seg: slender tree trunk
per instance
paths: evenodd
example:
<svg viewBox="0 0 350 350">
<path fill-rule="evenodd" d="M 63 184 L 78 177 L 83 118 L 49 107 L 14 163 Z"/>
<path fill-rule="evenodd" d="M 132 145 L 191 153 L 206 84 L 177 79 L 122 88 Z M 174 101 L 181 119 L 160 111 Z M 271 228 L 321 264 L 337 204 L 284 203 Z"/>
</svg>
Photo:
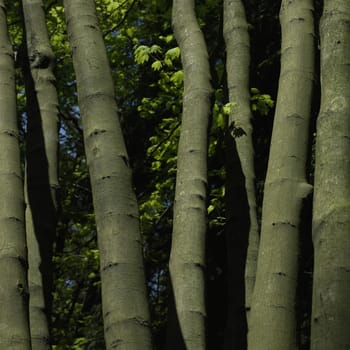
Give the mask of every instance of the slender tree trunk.
<svg viewBox="0 0 350 350">
<path fill-rule="evenodd" d="M 282 0 L 280 15 L 282 32 L 281 65 L 277 103 L 264 194 L 261 235 L 256 280 L 249 323 L 248 344 L 249 350 L 281 350 L 296 349 L 296 337 L 295 310 L 298 264 L 298 241 L 300 216 L 302 207 L 302 199 L 310 193 L 311 187 L 306 181 L 305 176 L 312 89 L 314 76 L 314 41 L 313 2 L 309 0 Z"/>
<path fill-rule="evenodd" d="M 29 268 L 28 276 L 30 296 L 29 303 L 32 346 L 35 350 L 49 349 L 49 323 L 51 304 L 52 272 L 52 248 L 56 233 L 56 223 L 58 179 L 57 169 L 58 135 L 58 100 L 53 71 L 54 57 L 50 44 L 42 1 L 38 0 L 22 0 L 27 51 L 24 70 L 25 74 L 28 108 L 28 127 L 26 149 L 26 220 Z"/>
<path fill-rule="evenodd" d="M 245 190 L 249 208 L 249 219 L 248 232 L 243 232 L 239 233 L 248 236 L 248 247 L 246 256 L 245 277 L 245 305 L 248 318 L 251 305 L 251 301 L 255 280 L 259 240 L 259 231 L 256 208 L 255 186 L 254 153 L 252 137 L 252 126 L 251 122 L 252 116 L 250 104 L 249 77 L 250 53 L 250 44 L 247 20 L 246 22 L 245 10 L 241 0 L 224 0 L 224 37 L 226 45 L 226 61 L 227 78 L 229 94 L 229 102 L 232 103 L 232 109 L 229 118 L 229 128 L 232 129 L 232 135 L 235 139 L 236 147 L 245 181 Z"/>
<path fill-rule="evenodd" d="M 31 350 L 30 342 L 28 310 L 27 263 L 26 239 L 25 235 L 23 181 L 20 164 L 20 154 L 18 140 L 14 64 L 12 47 L 8 36 L 6 20 L 6 10 L 4 1 L 0 0 L 0 170 L 0 275 L 0 348 L 10 350 Z"/>
<path fill-rule="evenodd" d="M 225 145 L 226 147 L 226 159 L 225 163 L 226 177 L 225 193 L 226 217 L 225 231 L 227 258 L 227 311 L 225 332 L 223 349 L 228 350 L 245 350 L 247 347 L 247 321 L 245 303 L 245 269 L 247 256 L 249 225 L 249 207 L 242 165 L 237 150 L 237 145 L 230 132 L 227 132 Z"/>
<path fill-rule="evenodd" d="M 132 176 L 115 103 L 114 88 L 105 48 L 98 23 L 93 0 L 65 0 L 64 4 L 69 38 L 72 52 L 78 87 L 78 99 L 83 120 L 85 148 L 90 175 L 96 219 L 100 256 L 102 288 L 102 301 L 105 336 L 107 349 L 147 350 L 152 348 L 151 341 L 149 318 L 139 225 L 138 205 L 132 186 Z"/>
<path fill-rule="evenodd" d="M 204 293 L 205 287 L 204 269 L 205 261 L 207 174 L 207 139 L 208 119 L 210 111 L 210 97 L 211 93 L 210 72 L 207 50 L 204 38 L 196 19 L 193 0 L 173 0 L 173 15 L 172 19 L 175 36 L 180 48 L 184 75 L 184 88 L 182 124 L 178 150 L 177 172 L 175 198 L 172 245 L 169 266 L 179 324 L 187 350 L 199 350 L 205 348 L 205 318 L 206 314 Z"/>
<path fill-rule="evenodd" d="M 335 349 L 340 350 L 350 348 L 350 334 L 349 330 L 350 320 L 350 220 L 350 2 L 346 0 L 325 0 L 323 14 L 320 27 L 321 41 L 321 108 L 317 123 L 315 181 L 313 213 L 314 275 L 311 338 L 311 348 L 315 350 Z"/>
</svg>

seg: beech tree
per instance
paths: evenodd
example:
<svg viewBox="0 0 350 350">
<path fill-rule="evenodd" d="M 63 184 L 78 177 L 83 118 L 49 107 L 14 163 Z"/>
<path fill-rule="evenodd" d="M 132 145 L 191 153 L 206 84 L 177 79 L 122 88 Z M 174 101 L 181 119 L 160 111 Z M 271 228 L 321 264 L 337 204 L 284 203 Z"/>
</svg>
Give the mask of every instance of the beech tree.
<svg viewBox="0 0 350 350">
<path fill-rule="evenodd" d="M 118 119 L 113 83 L 102 37 L 97 20 L 94 1 L 79 1 L 65 0 L 64 5 L 68 32 L 77 82 L 78 99 L 84 125 L 84 141 L 92 189 L 98 236 L 101 270 L 103 314 L 106 348 L 111 349 L 116 347 L 127 349 L 151 349 L 151 340 L 149 326 L 149 314 L 146 295 L 139 226 L 138 208 L 131 181 L 131 171 L 128 157 Z"/>
<path fill-rule="evenodd" d="M 245 181 L 245 190 L 248 201 L 249 209 L 249 221 L 248 246 L 245 271 L 245 285 L 246 307 L 248 314 L 251 306 L 251 298 L 255 282 L 256 265 L 259 240 L 259 231 L 256 209 L 255 186 L 254 153 L 252 137 L 252 115 L 250 101 L 249 74 L 250 56 L 250 41 L 244 7 L 242 1 L 228 1 L 224 1 L 224 36 L 226 44 L 227 58 L 227 65 L 226 63 L 229 98 L 230 117 L 228 123 L 233 137 L 234 137 L 238 155 Z M 234 176 L 237 174 L 230 174 Z"/>
<path fill-rule="evenodd" d="M 1 193 L 0 200 L 1 213 L 0 218 L 1 223 L 0 230 L 0 270 L 1 274 L 0 287 L 0 348 L 31 350 L 27 304 L 28 299 L 27 272 L 27 251 L 25 235 L 23 180 L 20 163 L 20 153 L 18 139 L 15 84 L 14 56 L 7 29 L 5 2 L 1 0 L 0 5 L 0 150 L 0 189 Z"/>
<path fill-rule="evenodd" d="M 314 71 L 314 37 L 313 4 L 310 0 L 289 2 L 282 0 L 280 14 L 282 35 L 281 54 L 281 68 L 276 109 L 271 142 L 268 167 L 265 181 L 261 231 L 256 280 L 253 297 L 248 336 L 248 349 L 296 349 L 296 326 L 295 307 L 298 267 L 298 252 L 299 230 L 302 201 L 310 192 L 312 187 L 306 180 L 306 164 Z"/>
<path fill-rule="evenodd" d="M 227 138 L 227 167 L 226 202 L 227 218 L 226 231 L 228 266 L 229 305 L 227 312 L 227 326 L 225 340 L 225 348 L 229 349 L 233 347 L 242 348 L 246 347 L 246 324 L 251 308 L 251 299 L 255 282 L 256 267 L 259 239 L 258 219 L 256 210 L 254 153 L 252 135 L 253 130 L 252 123 L 253 116 L 251 111 L 249 77 L 250 59 L 250 42 L 244 6 L 241 1 L 224 1 L 223 8 L 223 32 L 226 48 L 227 89 L 228 87 L 230 113 L 228 119 L 228 129 L 230 134 Z"/>
<path fill-rule="evenodd" d="M 28 126 L 26 145 L 26 229 L 27 236 L 29 268 L 28 272 L 30 299 L 29 300 L 32 347 L 36 349 L 48 349 L 50 340 L 49 324 L 51 305 L 52 279 L 52 256 L 53 244 L 56 238 L 57 191 L 59 186 L 57 169 L 58 143 L 58 99 L 53 71 L 54 65 L 54 57 L 49 40 L 42 0 L 32 1 L 22 0 L 25 29 L 27 57 L 24 73 L 27 94 Z"/>
<path fill-rule="evenodd" d="M 172 244 L 169 265 L 170 273 L 174 294 L 176 310 L 184 343 L 187 349 L 205 349 L 205 282 L 204 277 L 205 255 L 207 179 L 207 145 L 208 121 L 210 110 L 210 98 L 211 92 L 209 63 L 206 45 L 196 18 L 194 1 L 184 0 L 175 0 L 173 4 L 172 20 L 175 36 L 180 48 L 182 64 L 184 71 L 184 87 L 182 121 L 178 150 Z"/>
<path fill-rule="evenodd" d="M 348 43 L 350 6 L 346 0 L 226 0 L 222 1 L 166 0 L 33 0 L 0 1 L 0 273 L 0 349 L 152 349 L 156 350 L 205 349 L 347 349 L 350 342 L 347 327 L 350 321 L 348 241 L 350 184 L 349 173 Z"/>
<path fill-rule="evenodd" d="M 350 3 L 346 1 L 329 1 L 325 0 L 320 28 L 321 40 L 321 107 L 317 122 L 315 177 L 313 211 L 313 239 L 315 252 L 314 265 L 314 281 L 313 290 L 311 349 L 346 349 L 350 344 L 350 335 L 347 328 L 350 323 L 350 303 L 349 299 L 350 285 L 349 267 L 350 263 L 348 251 L 350 246 L 350 158 L 349 154 L 350 114 L 349 98 L 350 88 L 349 82 L 350 76 L 350 47 L 349 43 L 350 29 L 349 23 L 350 11 Z"/>
</svg>

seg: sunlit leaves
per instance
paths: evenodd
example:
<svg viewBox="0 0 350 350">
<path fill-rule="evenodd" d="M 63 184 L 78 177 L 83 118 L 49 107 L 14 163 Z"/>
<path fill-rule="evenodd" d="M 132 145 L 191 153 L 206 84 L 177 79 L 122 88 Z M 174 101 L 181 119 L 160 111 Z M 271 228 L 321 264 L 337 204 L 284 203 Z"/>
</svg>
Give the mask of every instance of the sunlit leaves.
<svg viewBox="0 0 350 350">
<path fill-rule="evenodd" d="M 150 50 L 151 48 L 145 45 L 141 45 L 137 47 L 134 52 L 135 57 L 135 61 L 140 64 L 142 64 L 148 61 L 150 57 Z"/>
<path fill-rule="evenodd" d="M 120 7 L 120 1 L 117 1 L 111 0 L 106 2 L 107 4 L 107 12 L 110 13 L 116 10 Z"/>
<path fill-rule="evenodd" d="M 157 60 L 153 62 L 151 66 L 153 70 L 158 71 L 160 71 L 163 66 L 162 62 L 159 60 Z"/>
<path fill-rule="evenodd" d="M 155 44 L 153 45 L 149 48 L 149 52 L 152 54 L 156 53 L 160 53 L 162 52 L 162 48 L 158 45 Z"/>
<path fill-rule="evenodd" d="M 253 111 L 257 111 L 258 112 L 263 116 L 267 116 L 268 115 L 270 110 L 274 107 L 274 102 L 269 94 L 261 94 L 259 90 L 256 88 L 251 88 L 251 106 Z"/>
<path fill-rule="evenodd" d="M 178 70 L 171 75 L 170 80 L 172 82 L 178 87 L 180 87 L 182 86 L 184 77 L 183 72 L 182 70 Z"/>
<path fill-rule="evenodd" d="M 233 108 L 238 105 L 236 104 L 238 103 L 233 102 L 229 102 L 225 104 L 224 104 L 222 108 L 222 110 L 223 114 L 228 115 L 229 115 L 233 112 Z"/>
<path fill-rule="evenodd" d="M 160 37 L 159 35 L 159 39 L 163 40 L 164 42 L 168 44 L 169 43 L 173 41 L 174 39 L 174 35 L 172 34 L 170 34 L 166 36 L 161 35 Z"/>
<path fill-rule="evenodd" d="M 173 64 L 175 60 L 179 59 L 180 55 L 180 51 L 179 47 L 174 47 L 166 51 L 164 55 L 162 55 L 163 49 L 159 45 L 155 45 L 150 46 L 142 45 L 135 47 L 134 52 L 135 62 L 139 64 L 143 64 L 147 62 L 152 58 L 154 61 L 151 66 L 154 70 L 159 71 L 164 65 L 169 67 L 173 67 Z"/>
<path fill-rule="evenodd" d="M 179 47 L 175 47 L 166 51 L 164 58 L 164 63 L 169 66 L 172 66 L 174 60 L 178 59 L 180 56 L 180 51 Z"/>
</svg>

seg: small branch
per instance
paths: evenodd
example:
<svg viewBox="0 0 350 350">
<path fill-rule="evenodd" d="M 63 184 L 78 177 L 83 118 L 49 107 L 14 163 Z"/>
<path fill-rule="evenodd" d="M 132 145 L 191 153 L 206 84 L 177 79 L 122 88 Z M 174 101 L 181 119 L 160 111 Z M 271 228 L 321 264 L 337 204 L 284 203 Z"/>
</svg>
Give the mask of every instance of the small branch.
<svg viewBox="0 0 350 350">
<path fill-rule="evenodd" d="M 136 4 L 137 0 L 133 0 L 122 19 L 113 27 L 109 30 L 107 31 L 103 34 L 103 38 L 105 39 L 107 35 L 113 32 L 119 28 L 126 20 L 128 16 L 135 4 Z M 127 0 L 122 4 L 121 3 L 120 7 L 124 5 L 128 0 Z"/>
</svg>

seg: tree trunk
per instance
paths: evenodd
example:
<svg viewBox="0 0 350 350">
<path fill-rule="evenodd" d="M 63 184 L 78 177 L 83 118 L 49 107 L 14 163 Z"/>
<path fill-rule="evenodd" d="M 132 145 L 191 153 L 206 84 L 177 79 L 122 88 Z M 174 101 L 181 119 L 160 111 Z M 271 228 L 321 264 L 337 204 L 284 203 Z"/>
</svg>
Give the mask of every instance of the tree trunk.
<svg viewBox="0 0 350 350">
<path fill-rule="evenodd" d="M 350 320 L 350 198 L 350 45 L 350 2 L 346 0 L 325 0 L 323 14 L 320 25 L 321 43 L 321 107 L 317 123 L 316 155 L 313 215 L 314 273 L 311 339 L 311 348 L 315 350 L 338 349 L 350 349 L 350 334 L 349 330 Z"/>
<path fill-rule="evenodd" d="M 223 350 L 245 350 L 247 347 L 247 314 L 245 306 L 245 269 L 247 257 L 249 226 L 249 207 L 247 195 L 245 177 L 243 173 L 242 166 L 237 150 L 237 145 L 231 133 L 227 132 L 225 145 L 226 149 L 226 160 L 225 165 L 226 175 L 225 196 L 226 212 L 225 235 L 227 258 L 227 311 L 225 333 Z"/>
<path fill-rule="evenodd" d="M 53 71 L 54 59 L 46 26 L 43 5 L 41 0 L 22 0 L 27 51 L 24 70 L 25 74 L 28 111 L 26 154 L 26 222 L 29 268 L 28 272 L 29 292 L 30 322 L 32 345 L 35 350 L 49 349 L 49 324 L 51 305 L 52 271 L 52 249 L 56 234 L 56 223 L 58 179 L 57 168 L 58 138 L 58 100 Z"/>
<path fill-rule="evenodd" d="M 181 132 L 178 149 L 178 157 L 173 226 L 173 232 L 172 245 L 169 266 L 179 323 L 186 349 L 205 350 L 205 282 L 204 271 L 205 261 L 207 176 L 207 145 L 208 119 L 210 111 L 210 97 L 211 93 L 210 72 L 207 50 L 204 38 L 196 19 L 193 0 L 174 0 L 173 5 L 172 19 L 175 36 L 180 48 L 184 75 L 183 110 Z"/>
<path fill-rule="evenodd" d="M 30 341 L 28 311 L 27 260 L 24 215 L 24 205 L 23 182 L 20 164 L 20 154 L 18 140 L 14 64 L 12 47 L 8 36 L 6 20 L 6 10 L 4 1 L 0 0 L 0 151 L 0 243 L 0 348 L 10 350 L 31 350 Z"/>
<path fill-rule="evenodd" d="M 249 212 L 248 225 L 243 225 L 249 230 L 245 233 L 242 226 L 240 234 L 248 237 L 248 246 L 246 255 L 245 278 L 245 306 L 248 320 L 251 305 L 251 301 L 255 280 L 256 268 L 259 240 L 259 231 L 256 208 L 255 188 L 254 155 L 252 136 L 252 126 L 251 122 L 252 116 L 250 104 L 249 77 L 250 53 L 250 45 L 248 29 L 248 25 L 246 21 L 245 10 L 241 0 L 224 0 L 224 37 L 226 45 L 226 66 L 229 95 L 229 102 L 232 103 L 231 112 L 229 119 L 229 129 L 232 130 L 232 135 L 235 139 L 236 147 L 240 162 L 244 178 L 244 183 Z"/>
<path fill-rule="evenodd" d="M 77 80 L 79 106 L 83 120 L 85 148 L 90 175 L 96 219 L 100 255 L 102 290 L 102 300 L 105 337 L 107 349 L 152 349 L 148 308 L 140 237 L 138 207 L 132 185 L 132 175 L 120 125 L 115 100 L 113 83 L 104 44 L 98 23 L 93 0 L 65 0 L 64 5 L 68 32 Z"/>
<path fill-rule="evenodd" d="M 248 342 L 248 350 L 281 350 L 296 349 L 296 336 L 295 309 L 298 266 L 298 255 L 299 225 L 303 199 L 311 192 L 311 186 L 306 182 L 305 175 L 306 171 L 305 166 L 307 156 L 309 124 L 314 73 L 314 41 L 313 2 L 309 0 L 282 0 L 280 15 L 282 32 L 281 69 L 278 94 L 264 194 L 262 217 L 262 226 L 256 280 L 249 323 Z"/>
</svg>

